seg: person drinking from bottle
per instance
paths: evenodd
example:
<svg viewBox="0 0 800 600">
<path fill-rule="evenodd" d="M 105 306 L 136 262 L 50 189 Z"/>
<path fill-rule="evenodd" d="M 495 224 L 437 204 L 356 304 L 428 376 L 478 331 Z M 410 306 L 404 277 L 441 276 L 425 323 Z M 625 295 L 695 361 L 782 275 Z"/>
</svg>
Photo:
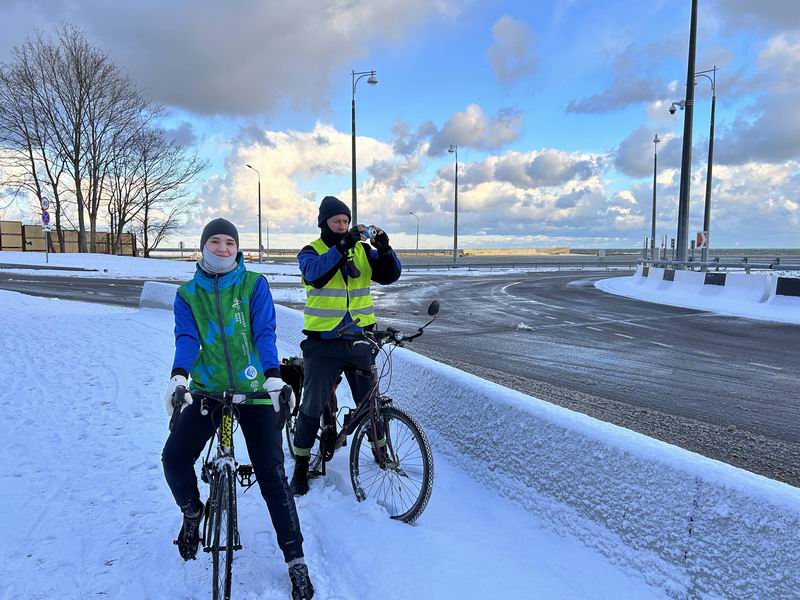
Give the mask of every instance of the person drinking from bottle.
<svg viewBox="0 0 800 600">
<path fill-rule="evenodd" d="M 374 328 L 376 321 L 370 289 L 372 280 L 381 285 L 394 283 L 401 276 L 401 263 L 389 243 L 389 237 L 381 228 L 373 226 L 368 228 L 360 224 L 350 227 L 351 211 L 345 204 L 333 196 L 326 196 L 320 204 L 318 218 L 320 237 L 303 248 L 297 257 L 307 295 L 303 329 L 306 338 L 301 344 L 305 368 L 303 389 L 293 444 L 296 461 L 291 486 L 294 495 L 305 495 L 309 489 L 308 476 L 309 458 L 319 426 L 323 406 L 340 374 L 344 371 L 355 401 L 360 402 L 368 395 L 372 382 L 369 372 L 372 364 L 372 357 L 368 343 L 359 343 L 358 337 L 360 330 Z M 336 330 L 348 324 L 352 324 L 340 336 Z"/>
<path fill-rule="evenodd" d="M 178 289 L 174 303 L 175 333 L 175 352 L 171 376 L 165 396 L 167 414 L 173 415 L 175 390 L 181 386 L 190 389 L 182 400 L 180 411 L 163 449 L 162 460 L 165 477 L 176 503 L 184 516 L 176 543 L 181 557 L 186 560 L 195 558 L 199 542 L 199 528 L 203 512 L 194 465 L 208 440 L 214 435 L 216 423 L 209 415 L 201 415 L 200 402 L 192 402 L 191 391 L 217 393 L 230 389 L 248 396 L 238 407 L 239 422 L 262 495 L 266 503 L 281 551 L 288 566 L 294 598 L 312 598 L 313 591 L 303 553 L 303 538 L 293 496 L 284 471 L 279 395 L 284 386 L 280 376 L 276 342 L 276 312 L 266 278 L 245 268 L 236 226 L 219 217 L 206 224 L 201 237 L 202 255 L 193 278 Z"/>
</svg>

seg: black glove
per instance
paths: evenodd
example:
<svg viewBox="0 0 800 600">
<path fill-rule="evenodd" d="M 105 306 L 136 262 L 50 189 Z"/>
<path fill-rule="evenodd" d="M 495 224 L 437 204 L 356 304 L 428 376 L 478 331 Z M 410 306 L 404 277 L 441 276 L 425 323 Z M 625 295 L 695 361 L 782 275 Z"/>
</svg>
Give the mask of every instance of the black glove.
<svg viewBox="0 0 800 600">
<path fill-rule="evenodd" d="M 384 255 L 390 253 L 392 249 L 389 244 L 389 236 L 382 230 L 373 238 L 372 242 L 374 246 L 380 255 Z"/>
<path fill-rule="evenodd" d="M 361 233 L 358 228 L 358 226 L 354 226 L 346 233 L 343 239 L 338 242 L 337 247 L 344 256 L 350 249 L 354 248 L 356 244 L 361 238 Z"/>
</svg>

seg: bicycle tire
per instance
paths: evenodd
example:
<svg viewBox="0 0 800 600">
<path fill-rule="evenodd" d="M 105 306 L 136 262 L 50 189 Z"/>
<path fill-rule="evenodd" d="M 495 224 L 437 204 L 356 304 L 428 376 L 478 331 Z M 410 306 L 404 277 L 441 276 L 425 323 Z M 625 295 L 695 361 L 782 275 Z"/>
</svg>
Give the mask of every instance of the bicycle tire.
<svg viewBox="0 0 800 600">
<path fill-rule="evenodd" d="M 224 465 L 218 475 L 213 496 L 210 519 L 213 528 L 211 532 L 212 536 L 211 550 L 213 571 L 212 576 L 212 600 L 231 600 L 232 565 L 235 540 L 235 482 L 232 471 L 229 465 Z"/>
<path fill-rule="evenodd" d="M 389 460 L 383 465 L 378 464 L 368 435 L 371 428 L 370 417 L 365 417 L 356 428 L 350 454 L 350 477 L 356 497 L 360 502 L 371 496 L 388 511 L 391 518 L 412 524 L 425 510 L 432 491 L 434 475 L 434 465 L 430 446 L 426 436 L 416 420 L 404 411 L 395 407 L 382 407 L 379 418 L 383 424 Z"/>
<path fill-rule="evenodd" d="M 311 449 L 309 464 L 309 471 L 315 471 L 320 467 L 323 455 L 323 450 L 321 447 L 321 428 L 315 437 L 314 445 Z M 297 415 L 290 415 L 287 419 L 284 429 L 288 452 L 292 459 L 296 459 L 293 443 L 295 431 Z M 321 427 L 323 426 L 326 410 L 324 410 L 323 415 L 320 420 Z"/>
</svg>

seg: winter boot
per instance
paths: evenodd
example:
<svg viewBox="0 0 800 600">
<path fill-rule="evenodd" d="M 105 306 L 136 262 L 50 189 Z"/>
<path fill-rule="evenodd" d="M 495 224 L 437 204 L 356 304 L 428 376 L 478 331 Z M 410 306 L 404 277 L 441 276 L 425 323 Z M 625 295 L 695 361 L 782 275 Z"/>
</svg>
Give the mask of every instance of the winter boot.
<svg viewBox="0 0 800 600">
<path fill-rule="evenodd" d="M 295 496 L 300 496 L 304 495 L 309 491 L 308 472 L 310 457 L 308 456 L 301 456 L 297 455 L 295 459 L 295 469 L 290 484 L 291 490 Z"/>
<path fill-rule="evenodd" d="M 314 595 L 314 588 L 309 577 L 307 566 L 304 562 L 299 562 L 291 565 L 289 568 L 289 575 L 292 586 L 292 600 L 311 600 Z"/>
<path fill-rule="evenodd" d="M 186 561 L 195 560 L 199 542 L 199 527 L 203 512 L 203 504 L 194 513 L 190 508 L 184 509 L 183 523 L 177 539 L 175 543 L 178 547 L 180 556 Z"/>
</svg>

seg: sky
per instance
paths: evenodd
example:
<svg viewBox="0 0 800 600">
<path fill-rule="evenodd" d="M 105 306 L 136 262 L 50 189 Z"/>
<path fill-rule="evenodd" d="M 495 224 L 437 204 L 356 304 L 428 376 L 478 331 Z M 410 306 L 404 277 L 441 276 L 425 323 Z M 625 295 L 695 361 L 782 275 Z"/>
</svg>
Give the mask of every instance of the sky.
<svg viewBox="0 0 800 600">
<path fill-rule="evenodd" d="M 223 215 L 238 226 L 243 244 L 255 246 L 258 226 L 257 176 L 246 163 L 260 171 L 264 236 L 268 222 L 271 247 L 299 247 L 317 236 L 316 215 L 321 198 L 330 194 L 351 202 L 351 71 L 376 70 L 378 85 L 368 85 L 365 77 L 356 85 L 358 221 L 383 227 L 396 247 L 414 248 L 418 224 L 420 248 L 445 248 L 453 245 L 455 155 L 447 151 L 451 143 L 458 146 L 458 242 L 460 247 L 641 247 L 650 230 L 653 190 L 653 136 L 658 133 L 657 239 L 675 237 L 684 111 L 669 115 L 670 104 L 685 97 L 690 2 L 646 2 L 559 0 L 537 2 L 432 0 L 242 1 L 234 5 L 204 0 L 185 2 L 70 0 L 0 0 L 0 60 L 7 61 L 12 49 L 38 28 L 47 32 L 62 19 L 79 26 L 156 101 L 167 107 L 162 126 L 211 164 L 192 189 L 195 204 L 175 242 L 195 243 L 205 221 Z M 711 224 L 711 247 L 798 247 L 800 211 L 800 10 L 783 0 L 700 0 L 696 71 L 718 67 Z M 695 92 L 689 237 L 702 228 L 711 96 L 710 81 L 698 77 Z M 3 217 L 15 218 L 13 206 Z"/>
</svg>

